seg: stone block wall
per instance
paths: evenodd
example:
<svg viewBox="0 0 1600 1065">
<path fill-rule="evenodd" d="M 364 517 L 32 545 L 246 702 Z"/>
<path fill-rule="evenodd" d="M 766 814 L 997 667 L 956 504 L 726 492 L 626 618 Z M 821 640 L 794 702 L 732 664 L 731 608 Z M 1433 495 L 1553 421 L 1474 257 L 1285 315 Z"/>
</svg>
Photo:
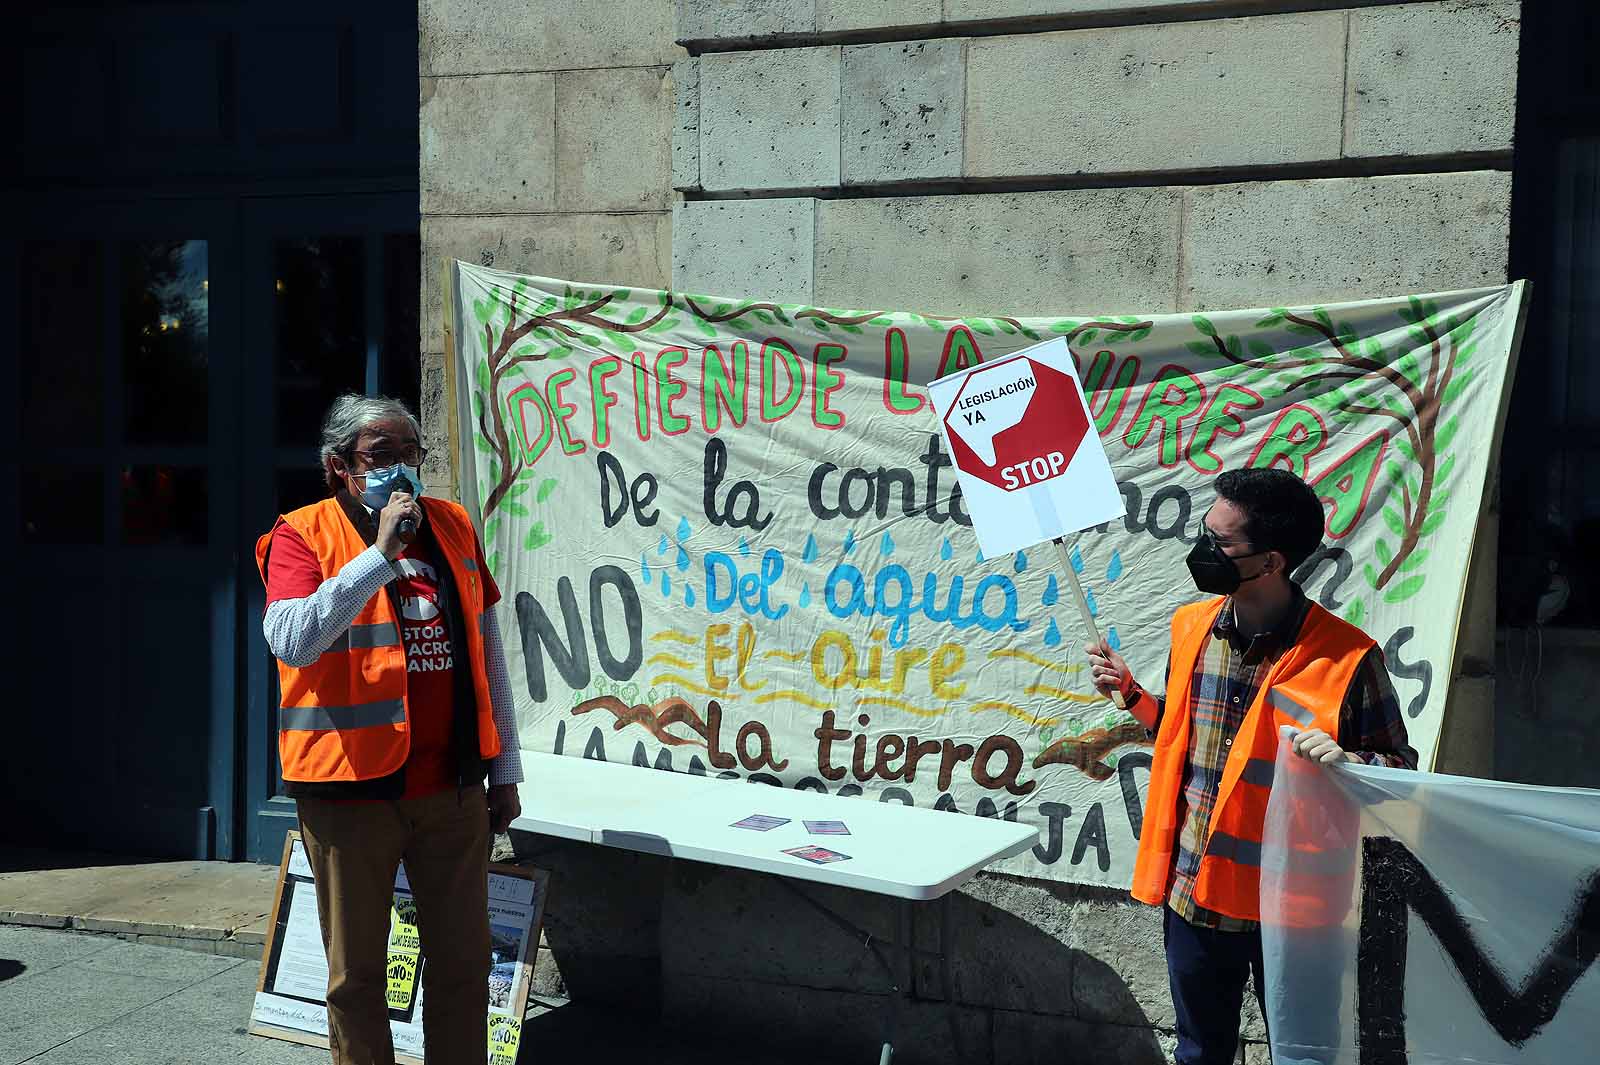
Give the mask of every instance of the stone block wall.
<svg viewBox="0 0 1600 1065">
<path fill-rule="evenodd" d="M 815 19 L 799 18 L 796 5 L 679 2 L 678 30 L 691 50 L 716 48 L 679 63 L 674 185 L 683 193 L 672 240 L 675 284 L 704 289 L 771 266 L 766 239 L 734 244 L 726 227 L 703 219 L 737 196 L 745 232 L 794 231 L 778 295 L 805 300 L 918 305 L 947 313 L 991 307 L 1002 290 L 1020 313 L 1108 302 L 1120 310 L 1165 311 L 1278 299 L 1324 299 L 1498 282 L 1506 272 L 1519 8 L 1515 2 L 1405 4 L 1170 22 L 1043 30 L 1021 18 L 1014 32 L 995 32 L 997 14 L 1109 17 L 1133 8 L 1149 18 L 1160 5 L 1099 3 L 945 4 L 945 21 L 929 27 L 929 3 L 873 5 L 875 31 L 888 31 L 888 11 L 906 10 L 915 39 L 817 45 L 810 41 L 840 37 L 819 2 Z M 802 258 L 808 200 L 813 250 L 809 270 Z M 982 11 L 984 35 L 962 33 Z"/>
<path fill-rule="evenodd" d="M 1506 279 L 1520 5 L 1514 0 L 1318 3 L 1263 0 L 570 0 L 504 11 L 481 0 L 423 0 L 421 81 L 424 355 L 427 436 L 444 444 L 437 267 L 447 255 L 548 275 L 849 306 L 883 305 L 936 312 L 1161 311 L 1322 300 L 1499 283 Z M 902 1061 L 1164 1061 L 1174 1046 L 1158 915 L 1114 893 L 988 874 L 908 918 L 886 899 L 802 888 L 766 877 L 528 837 L 515 842 L 557 871 L 546 928 L 555 967 L 540 968 L 545 986 L 659 1015 L 725 1045 L 819 1059 L 869 1059 L 891 1022 Z M 1440 768 L 1486 774 L 1493 768 L 1494 626 L 1466 625 Z M 1493 515 L 1481 527 L 1467 612 L 1493 617 Z M 885 972 L 869 942 L 910 940 L 925 952 L 908 972 Z M 1260 1019 L 1247 1001 L 1243 1061 L 1266 1062 Z M 909 987 L 912 1000 L 890 1010 L 889 986 Z M 817 901 L 848 914 L 850 928 L 820 914 Z"/>
<path fill-rule="evenodd" d="M 538 4 L 506 5 L 473 0 L 421 0 L 419 16 L 419 86 L 423 420 L 429 449 L 428 484 L 448 486 L 448 401 L 444 389 L 441 264 L 451 258 L 550 276 L 664 287 L 670 277 L 672 189 L 673 64 L 686 54 L 674 41 L 672 0 L 544 0 Z"/>
</svg>

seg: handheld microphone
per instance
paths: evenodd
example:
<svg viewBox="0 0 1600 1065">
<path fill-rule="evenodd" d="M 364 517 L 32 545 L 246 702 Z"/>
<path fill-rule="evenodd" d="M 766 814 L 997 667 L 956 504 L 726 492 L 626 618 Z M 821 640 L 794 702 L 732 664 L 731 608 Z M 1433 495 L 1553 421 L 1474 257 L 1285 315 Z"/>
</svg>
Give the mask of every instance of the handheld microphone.
<svg viewBox="0 0 1600 1065">
<path fill-rule="evenodd" d="M 398 534 L 401 541 L 407 544 L 414 542 L 417 530 L 415 520 L 408 518 L 401 521 L 398 527 Z"/>
</svg>

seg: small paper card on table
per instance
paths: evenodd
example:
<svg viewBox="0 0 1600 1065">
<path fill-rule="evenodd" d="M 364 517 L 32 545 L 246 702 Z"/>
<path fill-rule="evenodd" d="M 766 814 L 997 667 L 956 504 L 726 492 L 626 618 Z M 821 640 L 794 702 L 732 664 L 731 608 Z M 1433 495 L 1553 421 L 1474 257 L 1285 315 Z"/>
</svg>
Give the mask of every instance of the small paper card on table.
<svg viewBox="0 0 1600 1065">
<path fill-rule="evenodd" d="M 735 823 L 730 827 L 734 827 L 764 832 L 789 823 L 790 819 L 777 817 L 769 815 L 753 814 Z"/>
<path fill-rule="evenodd" d="M 825 820 L 815 821 L 806 819 L 803 823 L 807 831 L 815 835 L 847 835 L 851 834 L 845 822 L 834 820 Z"/>
<path fill-rule="evenodd" d="M 815 845 L 810 845 L 783 850 L 783 853 L 818 864 L 825 864 L 842 861 L 850 860 L 850 856 Z"/>
</svg>

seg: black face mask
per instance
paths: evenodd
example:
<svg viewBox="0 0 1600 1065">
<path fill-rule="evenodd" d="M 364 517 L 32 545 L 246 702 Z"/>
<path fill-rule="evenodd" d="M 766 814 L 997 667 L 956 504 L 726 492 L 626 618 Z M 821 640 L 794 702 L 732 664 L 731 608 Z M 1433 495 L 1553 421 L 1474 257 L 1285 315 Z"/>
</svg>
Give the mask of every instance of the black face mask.
<svg viewBox="0 0 1600 1065">
<path fill-rule="evenodd" d="M 1224 553 L 1209 532 L 1204 532 L 1188 555 L 1186 562 L 1197 589 L 1203 593 L 1217 595 L 1231 595 L 1245 582 L 1256 579 L 1263 575 L 1264 571 L 1247 578 L 1241 577 L 1235 558 Z M 1263 550 L 1236 557 L 1247 558 L 1267 553 Z"/>
</svg>

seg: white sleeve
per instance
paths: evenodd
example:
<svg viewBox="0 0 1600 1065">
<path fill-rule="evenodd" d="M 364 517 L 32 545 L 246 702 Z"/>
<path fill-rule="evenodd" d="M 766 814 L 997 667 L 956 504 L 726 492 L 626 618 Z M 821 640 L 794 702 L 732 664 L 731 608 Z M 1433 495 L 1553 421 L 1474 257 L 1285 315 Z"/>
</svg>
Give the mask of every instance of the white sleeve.
<svg viewBox="0 0 1600 1065">
<path fill-rule="evenodd" d="M 268 605 L 263 622 L 264 635 L 273 654 L 286 665 L 299 668 L 311 665 L 346 631 L 357 614 L 385 584 L 396 577 L 393 566 L 375 545 L 363 551 L 320 585 L 316 591 L 303 598 L 278 600 Z"/>
<path fill-rule="evenodd" d="M 483 614 L 482 629 L 485 664 L 491 696 L 494 721 L 501 743 L 501 752 L 490 764 L 489 785 L 517 784 L 524 780 L 514 703 L 505 660 L 503 642 L 495 612 L 492 608 Z"/>
</svg>

